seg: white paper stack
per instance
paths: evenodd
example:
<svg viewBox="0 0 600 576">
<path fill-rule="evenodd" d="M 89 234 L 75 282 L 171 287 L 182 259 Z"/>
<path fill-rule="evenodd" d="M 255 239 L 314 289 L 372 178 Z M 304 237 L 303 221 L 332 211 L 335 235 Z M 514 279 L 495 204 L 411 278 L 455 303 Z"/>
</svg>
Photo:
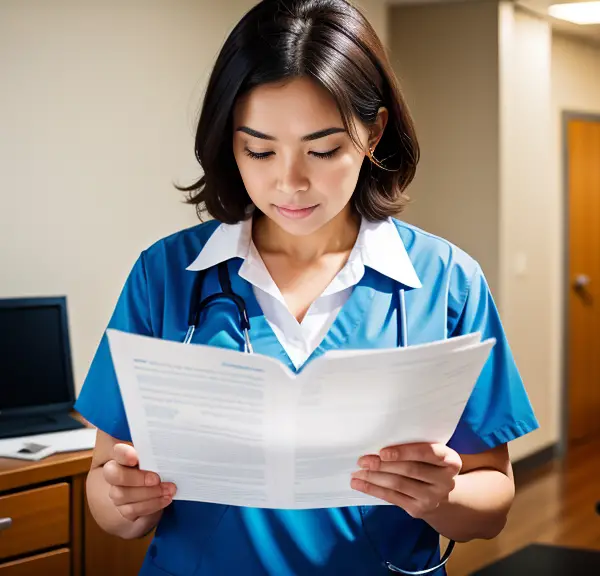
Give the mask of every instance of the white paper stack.
<svg viewBox="0 0 600 576">
<path fill-rule="evenodd" d="M 349 484 L 359 456 L 378 453 L 383 447 L 416 442 L 447 443 L 454 431 L 495 340 L 481 341 L 480 333 L 419 346 L 381 350 L 335 351 L 313 360 L 298 376 L 274 358 L 213 347 L 182 344 L 109 330 L 108 338 L 132 436 L 143 469 L 156 471 L 163 480 L 177 484 L 177 499 L 254 507 L 300 509 L 386 503 L 352 489 Z"/>
</svg>

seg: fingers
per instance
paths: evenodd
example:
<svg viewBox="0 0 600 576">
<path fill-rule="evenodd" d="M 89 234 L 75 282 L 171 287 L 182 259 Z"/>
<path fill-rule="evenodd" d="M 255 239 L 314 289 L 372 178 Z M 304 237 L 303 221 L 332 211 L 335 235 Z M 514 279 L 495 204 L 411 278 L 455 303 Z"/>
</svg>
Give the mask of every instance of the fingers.
<svg viewBox="0 0 600 576">
<path fill-rule="evenodd" d="M 156 486 L 160 483 L 160 479 L 156 473 L 142 471 L 137 468 L 133 468 L 121 465 L 112 459 L 103 466 L 103 472 L 105 480 L 110 484 L 116 486 L 134 487 L 149 486 Z"/>
<path fill-rule="evenodd" d="M 443 444 L 414 443 L 410 444 L 389 447 L 382 450 L 379 455 L 382 461 L 412 461 L 428 463 L 432 465 L 443 466 L 447 465 L 447 460 L 453 460 L 455 452 Z"/>
<path fill-rule="evenodd" d="M 116 444 L 113 448 L 113 458 L 117 463 L 122 465 L 132 467 L 137 466 L 139 462 L 136 450 L 131 446 L 127 444 Z"/>
<path fill-rule="evenodd" d="M 462 461 L 459 454 L 450 448 L 442 444 L 415 443 L 385 448 L 377 455 L 368 455 L 360 458 L 357 463 L 362 469 L 352 475 L 351 486 L 352 488 L 401 507 L 414 518 L 422 517 L 436 509 L 449 495 L 455 489 L 456 479 L 462 467 Z"/>
<path fill-rule="evenodd" d="M 353 479 L 362 482 L 361 487 L 365 488 L 364 483 L 375 485 L 379 487 L 395 491 L 418 500 L 429 500 L 431 496 L 437 498 L 437 489 L 432 485 L 424 483 L 420 481 L 394 474 L 361 470 L 351 475 Z"/>
<path fill-rule="evenodd" d="M 374 470 L 380 470 L 383 462 L 418 462 L 449 469 L 454 474 L 458 474 L 462 468 L 462 461 L 459 454 L 450 448 L 442 444 L 433 444 L 419 443 L 388 447 L 382 450 L 379 455 L 368 455 L 361 457 L 358 461 L 359 467 Z"/>
<path fill-rule="evenodd" d="M 437 466 L 420 462 L 381 462 L 377 468 L 370 470 L 373 471 L 392 474 L 416 480 L 426 484 L 439 485 L 443 485 L 450 489 L 453 489 L 453 483 L 454 473 L 446 467 Z"/>
<path fill-rule="evenodd" d="M 103 467 L 103 475 L 109 486 L 108 496 L 122 516 L 129 521 L 134 521 L 141 517 L 157 513 L 171 503 L 176 491 L 175 485 L 171 483 L 160 483 L 160 477 L 155 473 L 138 469 L 139 459 L 135 448 L 127 444 L 116 444 L 113 449 L 113 459 L 105 463 Z"/>
<path fill-rule="evenodd" d="M 117 509 L 124 518 L 132 522 L 143 516 L 147 516 L 156 513 L 169 505 L 173 500 L 167 496 L 162 496 L 157 498 L 153 498 L 149 500 L 117 506 Z"/>
<path fill-rule="evenodd" d="M 448 451 L 444 457 L 444 463 L 447 468 L 450 468 L 457 476 L 463 468 L 463 462 L 461 456 L 455 451 L 449 448 Z"/>
<path fill-rule="evenodd" d="M 104 476 L 107 482 L 112 485 L 133 487 L 138 486 L 156 486 L 160 484 L 160 479 L 158 475 L 152 472 L 141 471 L 137 468 L 139 461 L 136 450 L 131 446 L 127 444 L 116 444 L 113 449 L 113 459 L 106 463 L 103 467 Z"/>
<path fill-rule="evenodd" d="M 443 488 L 423 483 L 409 478 L 405 478 L 391 474 L 363 470 L 355 474 L 351 481 L 351 488 L 398 506 L 405 510 L 412 518 L 423 518 L 438 508 L 441 502 L 447 499 L 448 493 Z"/>
<path fill-rule="evenodd" d="M 109 490 L 109 496 L 116 506 L 122 506 L 126 504 L 130 504 L 158 498 L 165 496 L 172 498 L 176 491 L 175 485 L 171 483 L 164 483 L 160 485 L 151 487 L 133 487 L 111 486 Z"/>
<path fill-rule="evenodd" d="M 421 503 L 415 499 L 394 490 L 388 488 L 384 488 L 355 478 L 351 480 L 351 487 L 354 489 L 379 499 L 386 501 L 403 509 L 410 515 L 415 518 L 419 517 L 425 512 L 421 510 Z"/>
</svg>

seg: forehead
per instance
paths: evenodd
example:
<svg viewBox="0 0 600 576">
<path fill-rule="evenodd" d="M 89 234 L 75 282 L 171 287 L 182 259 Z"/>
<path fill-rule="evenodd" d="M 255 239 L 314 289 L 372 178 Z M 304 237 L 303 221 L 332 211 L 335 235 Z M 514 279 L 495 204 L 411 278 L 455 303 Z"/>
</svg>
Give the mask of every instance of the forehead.
<svg viewBox="0 0 600 576">
<path fill-rule="evenodd" d="M 298 78 L 285 83 L 268 84 L 257 87 L 239 99 L 234 110 L 234 121 L 237 127 L 243 125 L 274 135 L 285 133 L 303 135 L 325 128 L 343 126 L 341 115 L 335 101 L 329 92 L 312 80 L 305 78 Z"/>
</svg>

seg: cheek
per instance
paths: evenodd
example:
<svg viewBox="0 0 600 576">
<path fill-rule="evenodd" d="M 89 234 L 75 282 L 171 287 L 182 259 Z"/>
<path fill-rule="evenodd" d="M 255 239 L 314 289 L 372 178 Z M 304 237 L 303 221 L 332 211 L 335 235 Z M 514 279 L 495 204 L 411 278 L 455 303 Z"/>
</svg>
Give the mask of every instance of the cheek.
<svg viewBox="0 0 600 576">
<path fill-rule="evenodd" d="M 357 183 L 362 163 L 362 159 L 356 155 L 351 153 L 347 153 L 332 161 L 321 161 L 324 165 L 319 172 L 319 184 L 318 188 L 325 194 L 347 200 L 352 196 Z"/>
</svg>

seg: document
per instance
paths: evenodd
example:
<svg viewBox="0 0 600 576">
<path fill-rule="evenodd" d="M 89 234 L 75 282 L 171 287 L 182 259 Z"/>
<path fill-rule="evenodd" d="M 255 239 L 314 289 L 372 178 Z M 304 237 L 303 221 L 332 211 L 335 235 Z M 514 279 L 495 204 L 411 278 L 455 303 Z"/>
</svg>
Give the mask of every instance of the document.
<svg viewBox="0 0 600 576">
<path fill-rule="evenodd" d="M 134 445 L 142 468 L 157 472 L 163 481 L 174 482 L 178 488 L 176 499 L 252 507 L 296 509 L 388 504 L 384 501 L 351 489 L 350 482 L 360 456 L 377 453 L 386 446 L 418 442 L 449 442 L 495 340 L 482 341 L 480 333 L 423 345 L 381 350 L 335 351 L 313 360 L 298 375 L 272 357 L 199 345 L 189 345 L 109 330 L 108 339 Z"/>
</svg>

